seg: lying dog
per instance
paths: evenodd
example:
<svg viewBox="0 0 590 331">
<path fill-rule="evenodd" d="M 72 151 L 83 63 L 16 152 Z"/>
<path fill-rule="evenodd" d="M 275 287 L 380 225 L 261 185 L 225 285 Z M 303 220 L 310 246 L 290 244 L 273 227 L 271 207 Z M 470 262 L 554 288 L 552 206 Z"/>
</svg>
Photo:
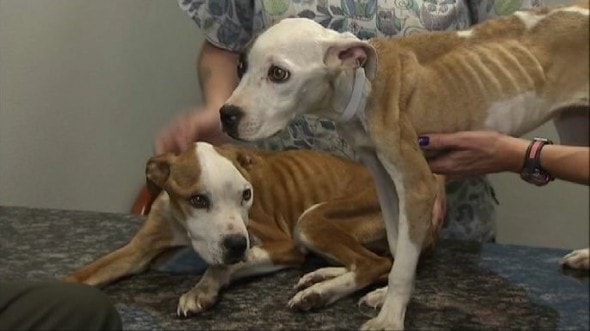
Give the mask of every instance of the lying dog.
<svg viewBox="0 0 590 331">
<path fill-rule="evenodd" d="M 234 280 L 242 277 L 273 272 L 284 268 L 301 266 L 308 251 L 315 253 L 339 266 L 319 269 L 303 276 L 296 286 L 298 291 L 288 304 L 293 308 L 306 310 L 327 305 L 349 294 L 381 280 L 385 280 L 392 263 L 388 253 L 385 232 L 376 191 L 368 170 L 359 164 L 326 154 L 310 151 L 294 150 L 282 152 L 264 152 L 228 146 L 214 147 L 205 143 L 197 143 L 194 148 L 179 155 L 168 154 L 150 159 L 146 171 L 148 182 L 164 190 L 154 203 L 145 223 L 127 245 L 85 266 L 66 277 L 66 281 L 98 285 L 106 284 L 124 276 L 141 272 L 161 253 L 175 246 L 191 245 L 210 266 L 195 287 L 181 297 L 177 309 L 178 315 L 186 316 L 208 309 L 217 301 L 220 290 Z M 435 238 L 434 230 L 425 245 L 432 246 Z"/>
<path fill-rule="evenodd" d="M 298 114 L 313 113 L 336 121 L 340 132 L 356 150 L 376 179 L 390 250 L 395 259 L 389 278 L 389 288 L 374 291 L 373 301 L 384 303 L 379 315 L 364 325 L 364 329 L 403 329 L 405 311 L 413 290 L 417 261 L 427 233 L 438 186 L 418 145 L 419 134 L 486 129 L 519 136 L 558 116 L 562 108 L 573 106 L 589 107 L 589 45 L 588 2 L 580 5 L 520 12 L 483 23 L 467 31 L 417 34 L 405 38 L 362 41 L 350 33 L 339 33 L 325 28 L 309 19 L 297 18 L 283 20 L 260 35 L 247 51 L 239 68 L 243 75 L 238 86 L 221 110 L 221 120 L 224 130 L 233 138 L 250 141 L 269 137 L 281 130 Z"/>
</svg>

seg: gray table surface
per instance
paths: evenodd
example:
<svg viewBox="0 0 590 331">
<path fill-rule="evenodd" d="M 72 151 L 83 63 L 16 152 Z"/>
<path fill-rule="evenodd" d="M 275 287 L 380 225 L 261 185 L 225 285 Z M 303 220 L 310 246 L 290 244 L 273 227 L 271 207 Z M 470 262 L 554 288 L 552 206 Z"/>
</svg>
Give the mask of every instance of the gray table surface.
<svg viewBox="0 0 590 331">
<path fill-rule="evenodd" d="M 589 329 L 589 278 L 587 272 L 569 272 L 561 270 L 557 262 L 566 250 L 444 240 L 439 243 L 433 255 L 422 260 L 419 266 L 415 292 L 406 315 L 406 329 L 477 329 L 492 330 L 525 329 L 542 330 Z M 313 258 L 301 269 L 284 271 L 238 282 L 223 292 L 220 302 L 211 310 L 189 319 L 181 319 L 174 316 L 178 298 L 198 281 L 200 265 L 198 258 L 188 249 L 176 255 L 175 259 L 145 273 L 125 279 L 103 288 L 112 298 L 121 314 L 126 330 L 253 329 L 329 329 L 356 329 L 369 318 L 376 315 L 377 311 L 356 305 L 365 290 L 326 308 L 306 313 L 291 311 L 286 303 L 294 293 L 293 286 L 301 275 L 322 265 L 321 259 Z M 0 281 L 21 279 L 44 280 L 59 277 L 92 260 L 126 243 L 140 226 L 144 218 L 132 215 L 13 207 L 0 207 Z"/>
</svg>

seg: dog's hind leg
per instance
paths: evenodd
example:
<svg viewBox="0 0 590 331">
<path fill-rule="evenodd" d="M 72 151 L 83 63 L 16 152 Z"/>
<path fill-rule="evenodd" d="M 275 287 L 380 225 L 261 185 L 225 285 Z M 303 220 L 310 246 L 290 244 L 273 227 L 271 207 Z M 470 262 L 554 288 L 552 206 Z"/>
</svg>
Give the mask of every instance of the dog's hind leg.
<svg viewBox="0 0 590 331">
<path fill-rule="evenodd" d="M 443 220 L 437 218 L 444 218 L 446 206 L 445 196 L 443 196 L 442 200 L 438 199 L 433 211 L 433 217 L 431 230 L 428 235 L 423 244 L 422 254 L 430 254 L 434 249 L 438 235 L 443 225 Z M 363 296 L 359 301 L 359 305 L 365 305 L 372 308 L 380 308 L 384 303 L 388 288 L 386 285 L 385 287 L 379 288 L 372 291 Z M 445 186 L 445 178 L 442 176 L 436 176 L 439 187 L 439 194 L 444 194 Z M 383 276 L 387 278 L 387 275 Z"/>
<path fill-rule="evenodd" d="M 315 284 L 331 279 L 341 276 L 349 272 L 348 268 L 344 267 L 324 267 L 311 272 L 310 272 L 301 277 L 298 282 L 295 286 L 295 290 L 300 291 L 310 287 Z"/>
<path fill-rule="evenodd" d="M 374 283 L 391 268 L 391 258 L 377 255 L 364 245 L 380 241 L 385 242 L 384 226 L 374 192 L 367 193 L 362 191 L 355 194 L 351 190 L 350 194 L 344 194 L 347 198 L 325 202 L 316 206 L 305 212 L 299 220 L 295 229 L 295 237 L 298 244 L 337 265 L 343 265 L 343 267 L 334 267 L 322 268 L 307 274 L 302 277 L 296 287 L 299 291 L 289 302 L 289 307 L 305 310 L 328 305 L 356 291 Z"/>
<path fill-rule="evenodd" d="M 186 245 L 183 233 L 169 217 L 166 210 L 167 201 L 168 197 L 163 192 L 154 203 L 151 211 L 146 221 L 129 243 L 122 247 L 77 270 L 62 280 L 70 282 L 76 282 L 100 286 L 111 282 L 122 277 L 144 271 L 152 260 L 161 253 L 172 247 Z"/>
</svg>

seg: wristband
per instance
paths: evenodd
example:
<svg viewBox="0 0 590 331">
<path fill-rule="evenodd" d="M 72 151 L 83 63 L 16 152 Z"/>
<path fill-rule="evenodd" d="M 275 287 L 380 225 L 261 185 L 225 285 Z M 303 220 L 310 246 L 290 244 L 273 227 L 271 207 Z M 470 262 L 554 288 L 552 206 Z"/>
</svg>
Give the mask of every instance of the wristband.
<svg viewBox="0 0 590 331">
<path fill-rule="evenodd" d="M 543 138 L 534 138 L 529 145 L 526 151 L 525 156 L 523 169 L 521 171 L 520 175 L 523 180 L 538 186 L 543 186 L 554 180 L 553 176 L 542 168 L 540 162 L 540 156 L 542 148 L 547 144 L 553 144 L 553 141 Z"/>
</svg>

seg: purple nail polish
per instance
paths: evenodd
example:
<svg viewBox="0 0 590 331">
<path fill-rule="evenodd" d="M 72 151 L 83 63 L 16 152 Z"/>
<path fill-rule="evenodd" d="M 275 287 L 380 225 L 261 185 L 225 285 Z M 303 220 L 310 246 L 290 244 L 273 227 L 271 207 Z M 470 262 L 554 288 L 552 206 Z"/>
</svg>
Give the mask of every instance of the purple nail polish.
<svg viewBox="0 0 590 331">
<path fill-rule="evenodd" d="M 427 146 L 429 143 L 429 137 L 427 136 L 420 136 L 419 138 L 418 136 L 418 141 L 420 146 Z"/>
</svg>

